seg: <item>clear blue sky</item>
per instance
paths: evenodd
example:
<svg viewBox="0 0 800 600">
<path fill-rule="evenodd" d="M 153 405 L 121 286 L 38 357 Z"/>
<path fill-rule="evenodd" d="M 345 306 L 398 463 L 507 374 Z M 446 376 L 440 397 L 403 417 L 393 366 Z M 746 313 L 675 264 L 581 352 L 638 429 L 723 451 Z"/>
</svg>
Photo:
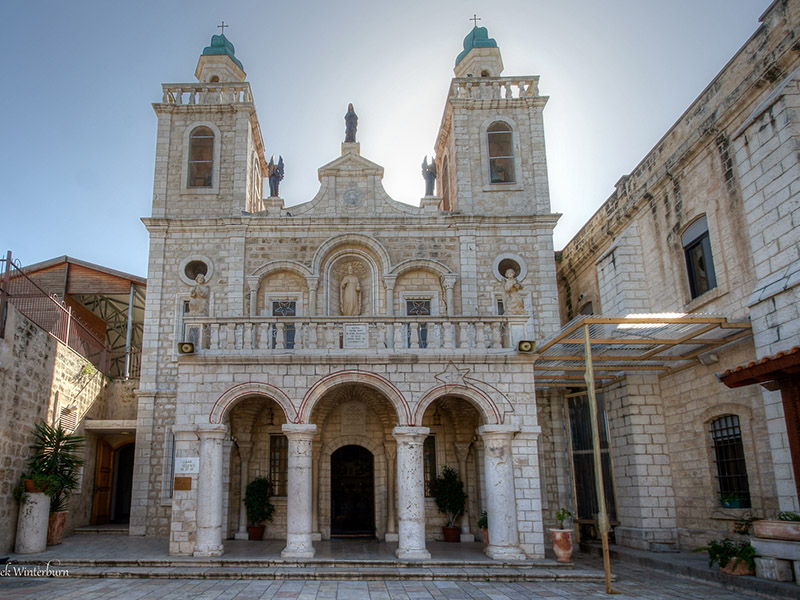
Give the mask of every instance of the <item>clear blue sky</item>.
<svg viewBox="0 0 800 600">
<path fill-rule="evenodd" d="M 316 169 L 339 155 L 347 103 L 356 104 L 362 155 L 386 167 L 384 185 L 394 199 L 416 204 L 424 190 L 419 167 L 424 155 L 431 155 L 455 58 L 476 12 L 501 47 L 506 75 L 541 75 L 540 92 L 550 96 L 545 123 L 553 211 L 565 213 L 556 231 L 555 247 L 561 248 L 613 190 L 614 183 L 635 166 L 757 28 L 769 0 L 522 0 L 492 1 L 437 0 L 395 2 L 361 1 L 172 0 L 125 2 L 102 0 L 3 0 L 3 92 L 0 98 L 4 131 L 0 162 L 3 182 L 0 244 L 26 265 L 65 254 L 142 276 L 146 275 L 148 239 L 139 217 L 150 215 L 157 120 L 150 105 L 161 98 L 160 83 L 192 81 L 198 57 L 223 19 L 252 85 L 268 154 L 284 155 L 287 173 L 280 192 L 289 205 L 312 199 L 318 187 Z"/>
</svg>

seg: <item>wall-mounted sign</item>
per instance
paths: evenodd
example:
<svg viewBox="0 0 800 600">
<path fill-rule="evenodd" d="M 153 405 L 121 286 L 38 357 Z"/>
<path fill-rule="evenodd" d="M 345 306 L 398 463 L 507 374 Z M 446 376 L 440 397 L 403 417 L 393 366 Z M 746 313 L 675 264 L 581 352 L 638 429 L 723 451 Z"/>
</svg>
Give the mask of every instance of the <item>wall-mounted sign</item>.
<svg viewBox="0 0 800 600">
<path fill-rule="evenodd" d="M 344 325 L 344 348 L 368 348 L 368 342 L 367 325 L 363 324 L 359 324 L 355 325 Z"/>
<path fill-rule="evenodd" d="M 180 457 L 176 458 L 175 473 L 178 474 L 186 474 L 199 473 L 199 457 Z"/>
</svg>

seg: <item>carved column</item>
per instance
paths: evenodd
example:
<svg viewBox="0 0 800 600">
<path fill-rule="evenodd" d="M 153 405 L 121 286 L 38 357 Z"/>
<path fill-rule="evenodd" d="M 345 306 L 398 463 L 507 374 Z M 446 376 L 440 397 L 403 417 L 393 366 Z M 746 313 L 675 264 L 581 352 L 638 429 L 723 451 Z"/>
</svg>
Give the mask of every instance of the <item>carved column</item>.
<svg viewBox="0 0 800 600">
<path fill-rule="evenodd" d="M 198 425 L 197 434 L 200 441 L 200 476 L 198 478 L 197 513 L 197 529 L 194 556 L 206 557 L 223 555 L 222 531 L 223 532 L 222 514 L 223 500 L 223 442 L 227 434 L 228 427 L 223 424 L 213 425 Z"/>
<path fill-rule="evenodd" d="M 394 302 L 394 293 L 396 278 L 388 276 L 384 278 L 384 284 L 386 292 L 386 315 L 390 317 L 394 316 L 395 309 Z M 386 330 L 386 344 L 387 348 L 395 348 L 395 343 L 394 328 L 398 326 L 395 324 L 388 324 Z"/>
<path fill-rule="evenodd" d="M 518 428 L 510 425 L 486 425 L 479 428 L 478 432 L 484 443 L 485 480 L 487 497 L 486 510 L 488 516 L 490 545 L 486 547 L 485 552 L 492 559 L 515 560 L 522 560 L 526 558 L 519 546 L 519 538 L 513 470 L 513 461 L 511 441 Z"/>
<path fill-rule="evenodd" d="M 307 283 L 309 291 L 309 295 L 308 316 L 316 316 L 317 312 L 317 293 L 319 278 L 317 277 L 307 277 Z"/>
<path fill-rule="evenodd" d="M 455 316 L 454 297 L 454 287 L 457 280 L 457 274 L 446 274 L 440 277 L 442 284 L 445 288 L 446 296 L 446 314 L 451 317 Z"/>
<path fill-rule="evenodd" d="M 463 482 L 465 491 L 469 489 L 469 475 L 467 467 L 467 460 L 471 443 L 457 443 L 454 444 L 458 463 L 459 476 Z M 461 518 L 461 529 L 460 542 L 475 542 L 474 536 L 470 531 L 470 520 L 469 503 L 467 502 L 464 513 Z"/>
<path fill-rule="evenodd" d="M 247 524 L 247 513 L 244 499 L 247 486 L 249 482 L 249 463 L 252 453 L 253 444 L 249 441 L 242 441 L 241 438 L 238 442 L 238 451 L 240 459 L 240 495 L 239 518 L 238 530 L 233 537 L 238 540 L 244 540 L 248 539 Z"/>
<path fill-rule="evenodd" d="M 319 527 L 320 486 L 319 483 L 319 476 L 321 459 L 321 444 L 312 444 L 312 540 L 319 541 L 322 539 Z M 318 456 L 316 460 L 313 459 L 314 455 Z"/>
<path fill-rule="evenodd" d="M 282 558 L 312 558 L 315 554 L 312 539 L 312 441 L 317 431 L 317 426 L 312 424 L 285 424 L 281 427 L 288 439 L 287 534 L 286 546 L 281 553 Z"/>
<path fill-rule="evenodd" d="M 249 288 L 249 316 L 253 317 L 257 316 L 257 305 L 259 284 L 260 282 L 257 277 L 247 277 L 246 281 Z"/>
<path fill-rule="evenodd" d="M 397 441 L 397 472 L 399 519 L 399 543 L 396 554 L 400 559 L 418 560 L 431 558 L 426 548 L 425 538 L 424 468 L 423 463 L 423 443 L 430 430 L 426 427 L 399 427 L 394 428 L 393 435 Z"/>
<path fill-rule="evenodd" d="M 384 447 L 387 465 L 387 517 L 385 541 L 390 542 L 398 541 L 398 535 L 396 529 L 396 497 L 395 486 L 396 472 L 395 470 L 397 446 L 390 443 L 385 443 Z"/>
</svg>

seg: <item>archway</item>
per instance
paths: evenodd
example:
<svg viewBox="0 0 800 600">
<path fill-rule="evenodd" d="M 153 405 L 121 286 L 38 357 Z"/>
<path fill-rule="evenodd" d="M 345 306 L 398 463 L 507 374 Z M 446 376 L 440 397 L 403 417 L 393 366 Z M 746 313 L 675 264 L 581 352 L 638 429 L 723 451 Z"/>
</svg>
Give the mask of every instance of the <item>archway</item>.
<svg viewBox="0 0 800 600">
<path fill-rule="evenodd" d="M 356 445 L 346 445 L 335 451 L 331 456 L 331 537 L 336 538 L 375 537 L 374 492 L 374 458 L 371 452 L 362 446 Z"/>
</svg>

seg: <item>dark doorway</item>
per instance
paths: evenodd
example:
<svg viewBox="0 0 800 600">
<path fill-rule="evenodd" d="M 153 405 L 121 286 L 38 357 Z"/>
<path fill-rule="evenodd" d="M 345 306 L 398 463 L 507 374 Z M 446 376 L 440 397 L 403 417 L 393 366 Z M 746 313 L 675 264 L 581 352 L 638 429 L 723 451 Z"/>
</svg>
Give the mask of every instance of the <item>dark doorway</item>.
<svg viewBox="0 0 800 600">
<path fill-rule="evenodd" d="M 337 450 L 331 456 L 331 537 L 374 537 L 375 532 L 374 517 L 374 484 L 373 455 L 363 447 L 355 445 L 348 445 Z"/>
<path fill-rule="evenodd" d="M 115 475 L 112 517 L 111 521 L 114 523 L 128 523 L 130 518 L 133 472 L 135 444 L 131 443 L 118 448 L 115 453 Z"/>
</svg>

